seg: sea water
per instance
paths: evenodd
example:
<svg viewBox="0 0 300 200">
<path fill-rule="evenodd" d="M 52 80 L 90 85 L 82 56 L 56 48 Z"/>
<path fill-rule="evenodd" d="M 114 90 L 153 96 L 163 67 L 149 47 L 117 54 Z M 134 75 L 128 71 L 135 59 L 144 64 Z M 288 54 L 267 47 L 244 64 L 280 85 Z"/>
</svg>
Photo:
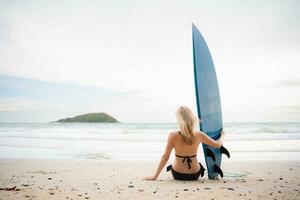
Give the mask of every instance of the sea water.
<svg viewBox="0 0 300 200">
<path fill-rule="evenodd" d="M 21 158 L 70 159 L 104 159 L 127 160 L 158 160 L 163 153 L 169 133 L 178 129 L 176 123 L 117 123 L 113 124 L 97 123 L 0 123 L 0 158 Z M 224 123 L 224 128 L 226 135 L 224 145 L 231 153 L 231 160 L 300 160 L 300 123 Z M 199 147 L 198 158 L 203 161 L 202 147 Z"/>
</svg>

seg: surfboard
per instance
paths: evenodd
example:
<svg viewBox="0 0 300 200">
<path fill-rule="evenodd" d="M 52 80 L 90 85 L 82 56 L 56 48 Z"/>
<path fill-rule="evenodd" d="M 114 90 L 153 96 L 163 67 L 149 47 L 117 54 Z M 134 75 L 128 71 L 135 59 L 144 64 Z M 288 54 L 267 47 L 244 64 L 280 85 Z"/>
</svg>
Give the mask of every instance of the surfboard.
<svg viewBox="0 0 300 200">
<path fill-rule="evenodd" d="M 213 139 L 217 140 L 220 136 L 220 132 L 223 126 L 222 120 L 222 116 L 221 103 L 218 84 L 216 73 L 213 61 L 208 47 L 202 35 L 195 25 L 192 24 L 193 51 L 194 71 L 195 89 L 197 106 L 197 110 L 198 116 L 200 120 L 200 130 L 206 134 Z M 211 179 L 217 179 L 219 174 L 223 178 L 223 173 L 221 169 L 222 154 L 221 149 L 211 147 L 205 144 L 202 144 L 206 164 L 208 173 L 208 177 Z"/>
</svg>

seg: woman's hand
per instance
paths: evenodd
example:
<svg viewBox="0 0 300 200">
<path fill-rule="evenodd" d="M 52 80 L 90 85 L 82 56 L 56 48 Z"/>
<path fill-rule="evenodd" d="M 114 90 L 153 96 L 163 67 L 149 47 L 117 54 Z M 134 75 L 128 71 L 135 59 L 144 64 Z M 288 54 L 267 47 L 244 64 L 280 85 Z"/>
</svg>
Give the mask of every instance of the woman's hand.
<svg viewBox="0 0 300 200">
<path fill-rule="evenodd" d="M 219 139 L 217 140 L 219 143 L 221 147 L 223 145 L 223 141 L 225 137 L 225 133 L 223 129 L 223 127 L 220 131 L 220 135 L 221 135 Z"/>
<path fill-rule="evenodd" d="M 225 131 L 224 133 L 223 127 L 220 132 L 221 137 L 222 136 L 225 136 Z"/>
<path fill-rule="evenodd" d="M 153 176 L 149 176 L 144 178 L 142 179 L 144 180 L 153 181 L 157 179 L 157 177 Z"/>
</svg>

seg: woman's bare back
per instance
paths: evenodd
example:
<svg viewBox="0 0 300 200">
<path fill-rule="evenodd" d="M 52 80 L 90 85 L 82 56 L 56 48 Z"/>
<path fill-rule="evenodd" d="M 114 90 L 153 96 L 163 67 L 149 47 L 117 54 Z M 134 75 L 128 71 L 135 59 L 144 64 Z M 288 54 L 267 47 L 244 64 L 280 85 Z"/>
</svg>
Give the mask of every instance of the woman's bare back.
<svg viewBox="0 0 300 200">
<path fill-rule="evenodd" d="M 175 151 L 175 154 L 179 156 L 192 156 L 197 155 L 198 148 L 201 141 L 199 135 L 199 133 L 195 132 L 194 135 L 194 139 L 192 144 L 187 144 L 184 140 L 182 135 L 178 131 L 172 133 L 172 140 Z M 173 169 L 181 173 L 185 173 L 189 174 L 198 172 L 200 168 L 200 166 L 197 159 L 197 156 L 193 157 L 190 158 L 192 162 L 190 164 L 190 170 L 188 164 L 187 159 L 180 157 L 175 156 L 175 159 L 172 165 Z"/>
</svg>

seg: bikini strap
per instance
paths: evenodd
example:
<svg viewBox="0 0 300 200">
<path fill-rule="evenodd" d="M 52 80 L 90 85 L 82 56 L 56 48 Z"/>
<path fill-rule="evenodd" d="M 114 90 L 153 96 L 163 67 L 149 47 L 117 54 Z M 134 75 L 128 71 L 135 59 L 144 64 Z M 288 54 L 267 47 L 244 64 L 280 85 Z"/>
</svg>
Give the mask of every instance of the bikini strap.
<svg viewBox="0 0 300 200">
<path fill-rule="evenodd" d="M 185 158 L 192 158 L 197 156 L 198 155 L 186 156 L 182 156 L 175 154 L 176 157 Z"/>
<path fill-rule="evenodd" d="M 192 161 L 191 158 L 195 157 L 198 155 L 186 156 L 182 156 L 175 154 L 176 158 L 177 157 L 183 158 L 182 163 L 186 162 L 184 161 L 187 160 L 188 168 L 191 169 L 191 165 Z"/>
<path fill-rule="evenodd" d="M 166 169 L 167 172 L 171 170 L 172 169 L 172 165 L 169 165 Z"/>
</svg>

